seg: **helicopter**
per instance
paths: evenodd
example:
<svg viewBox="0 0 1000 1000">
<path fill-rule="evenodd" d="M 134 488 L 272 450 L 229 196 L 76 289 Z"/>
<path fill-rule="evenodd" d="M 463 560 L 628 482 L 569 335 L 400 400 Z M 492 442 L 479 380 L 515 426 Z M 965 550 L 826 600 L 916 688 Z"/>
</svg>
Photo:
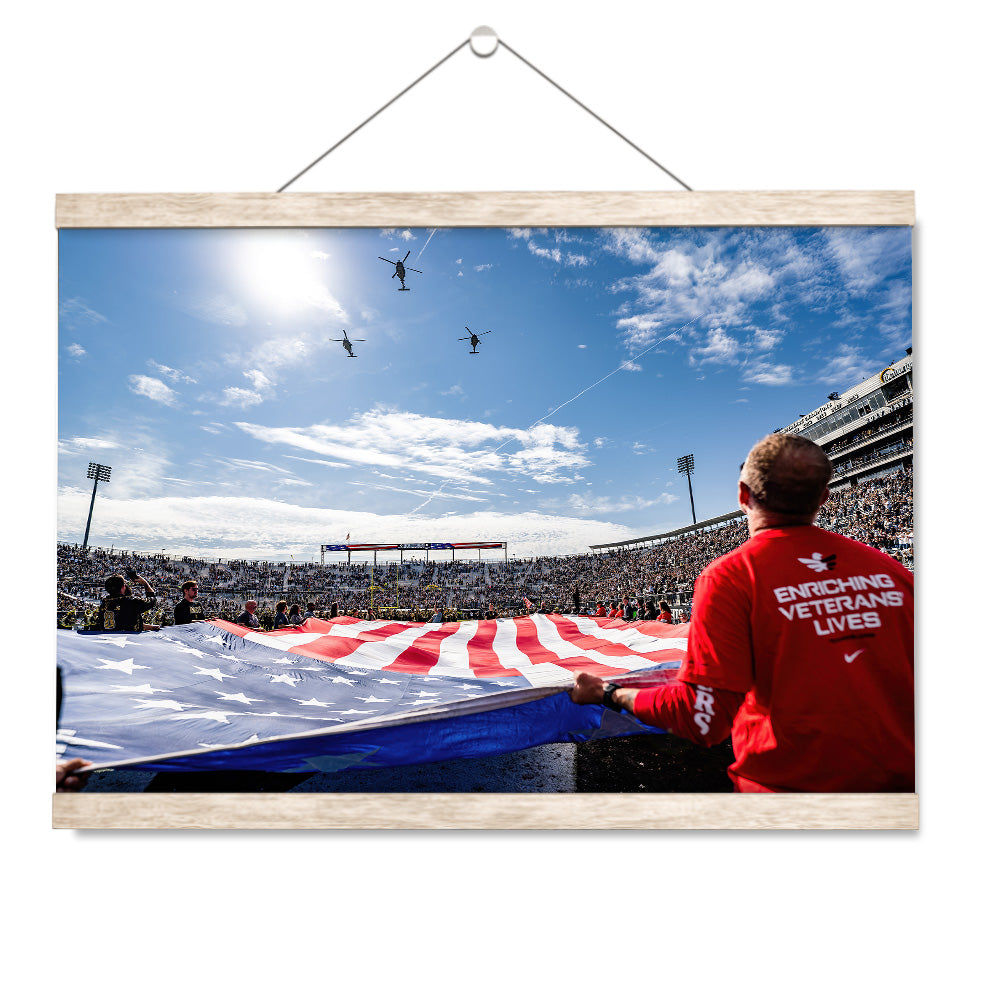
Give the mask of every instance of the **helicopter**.
<svg viewBox="0 0 1000 1000">
<path fill-rule="evenodd" d="M 348 353 L 349 357 L 354 358 L 358 357 L 353 352 L 353 344 L 348 338 L 345 329 L 342 341 L 339 341 Z M 337 343 L 336 338 L 327 338 L 331 341 Z M 364 342 L 363 338 L 358 342 Z"/>
<path fill-rule="evenodd" d="M 475 354 L 479 353 L 476 349 L 481 341 L 481 338 L 475 334 L 466 326 L 465 328 L 469 333 L 471 337 L 457 338 L 460 340 L 468 340 L 471 342 L 472 350 L 468 353 Z M 483 337 L 491 332 L 492 331 L 484 331 Z"/>
<path fill-rule="evenodd" d="M 402 260 L 398 260 L 394 262 L 380 256 L 380 259 L 395 266 L 395 276 L 398 277 L 401 283 L 401 288 L 398 290 L 411 290 L 405 286 L 406 268 L 403 266 L 411 251 L 407 251 L 407 253 Z M 423 272 L 411 267 L 411 271 L 418 273 Z"/>
</svg>

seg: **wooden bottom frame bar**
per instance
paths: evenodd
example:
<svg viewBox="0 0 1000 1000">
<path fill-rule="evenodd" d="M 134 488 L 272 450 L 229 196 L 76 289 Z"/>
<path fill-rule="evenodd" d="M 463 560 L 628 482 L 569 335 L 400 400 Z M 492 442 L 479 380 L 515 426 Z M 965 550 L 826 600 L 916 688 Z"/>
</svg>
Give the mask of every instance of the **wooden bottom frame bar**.
<svg viewBox="0 0 1000 1000">
<path fill-rule="evenodd" d="M 227 793 L 59 793 L 53 795 L 53 829 L 483 829 L 494 830 L 571 829 L 606 830 L 637 829 L 713 830 L 718 829 L 765 830 L 918 830 L 918 797 L 916 793 L 730 794 L 692 793 L 538 793 Z"/>
</svg>

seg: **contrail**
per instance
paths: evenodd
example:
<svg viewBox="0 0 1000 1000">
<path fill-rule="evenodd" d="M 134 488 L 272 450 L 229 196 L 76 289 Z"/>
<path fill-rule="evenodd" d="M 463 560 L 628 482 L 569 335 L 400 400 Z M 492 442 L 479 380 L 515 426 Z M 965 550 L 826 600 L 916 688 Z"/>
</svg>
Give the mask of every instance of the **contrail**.
<svg viewBox="0 0 1000 1000">
<path fill-rule="evenodd" d="M 569 399 L 555 407 L 528 427 L 527 432 L 533 428 L 611 377 L 633 362 L 637 358 L 641 357 L 675 334 L 680 332 L 707 314 L 707 312 L 693 318 L 683 325 L 661 339 L 656 341 L 643 351 L 624 362 L 615 369 Z M 446 486 L 459 480 L 454 479 L 444 481 L 439 485 L 438 489 L 419 505 L 409 512 L 407 516 L 411 516 L 435 499 Z M 489 454 L 495 454 L 517 438 L 510 437 L 496 448 Z M 464 467 L 472 472 L 473 465 Z"/>
<path fill-rule="evenodd" d="M 436 228 L 431 230 L 430 234 L 427 239 L 427 240 L 421 249 L 414 263 L 418 262 L 426 247 L 437 230 Z"/>
</svg>

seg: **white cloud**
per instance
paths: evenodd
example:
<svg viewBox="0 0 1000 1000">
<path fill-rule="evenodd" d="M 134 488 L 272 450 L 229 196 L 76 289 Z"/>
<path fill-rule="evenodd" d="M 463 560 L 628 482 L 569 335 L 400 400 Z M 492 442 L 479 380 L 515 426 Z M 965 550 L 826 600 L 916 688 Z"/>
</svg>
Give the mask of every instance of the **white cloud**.
<svg viewBox="0 0 1000 1000">
<path fill-rule="evenodd" d="M 542 424 L 526 429 L 504 427 L 481 422 L 432 417 L 380 407 L 353 416 L 345 425 L 319 424 L 308 427 L 268 427 L 247 423 L 236 423 L 237 428 L 265 443 L 296 447 L 314 455 L 382 469 L 407 469 L 417 473 L 465 483 L 490 483 L 494 475 L 509 472 L 543 481 L 543 477 L 565 476 L 567 470 L 576 470 L 589 464 L 575 428 Z"/>
<path fill-rule="evenodd" d="M 270 473 L 286 475 L 291 475 L 290 471 L 272 464 L 257 460 L 250 460 L 230 458 L 221 458 L 216 460 L 219 464 L 229 468 L 237 469 L 243 471 Z"/>
<path fill-rule="evenodd" d="M 775 330 L 758 329 L 753 330 L 753 346 L 758 350 L 765 352 L 770 351 L 781 343 L 785 335 L 783 331 Z"/>
<path fill-rule="evenodd" d="M 595 511 L 581 508 L 582 517 L 528 512 L 505 514 L 485 511 L 448 516 L 380 515 L 364 511 L 305 507 L 264 498 L 182 496 L 129 500 L 102 497 L 99 517 L 95 514 L 90 543 L 152 552 L 165 548 L 168 554 L 211 558 L 286 559 L 290 553 L 297 559 L 319 559 L 320 545 L 342 539 L 349 530 L 353 541 L 374 540 L 389 542 L 475 540 L 506 540 L 513 543 L 510 556 L 585 553 L 590 545 L 632 535 L 626 526 L 589 517 Z M 89 491 L 65 487 L 57 497 L 57 530 L 60 540 L 79 540 L 90 500 Z"/>
<path fill-rule="evenodd" d="M 625 495 L 617 497 L 601 496 L 589 492 L 582 494 L 572 494 L 557 501 L 548 501 L 546 505 L 557 505 L 571 512 L 599 514 L 622 513 L 646 509 L 656 506 L 664 506 L 677 501 L 678 497 L 668 492 L 664 492 L 658 496 L 646 498 L 636 495 Z"/>
<path fill-rule="evenodd" d="M 82 357 L 87 354 L 86 350 L 79 344 L 73 343 L 66 346 L 67 353 L 76 358 Z"/>
<path fill-rule="evenodd" d="M 80 326 L 92 326 L 107 322 L 107 318 L 91 308 L 79 297 L 62 301 L 59 306 L 59 316 L 63 325 L 70 329 L 75 329 Z"/>
<path fill-rule="evenodd" d="M 196 380 L 193 378 L 176 369 L 160 364 L 151 359 L 147 361 L 147 366 L 172 382 L 177 383 L 181 382 L 185 383 L 196 384 Z"/>
<path fill-rule="evenodd" d="M 796 378 L 793 368 L 786 364 L 768 364 L 761 362 L 744 374 L 746 380 L 753 383 L 769 385 L 783 385 L 791 383 Z"/>
<path fill-rule="evenodd" d="M 702 345 L 691 349 L 690 356 L 693 363 L 709 362 L 719 364 L 736 365 L 740 360 L 740 344 L 736 339 L 730 336 L 721 329 L 717 328 L 710 330 Z"/>
<path fill-rule="evenodd" d="M 259 392 L 241 387 L 228 387 L 223 390 L 222 397 L 217 401 L 224 406 L 236 406 L 244 409 L 258 404 L 263 401 L 263 397 Z"/>
<path fill-rule="evenodd" d="M 698 230 L 663 241 L 655 230 L 617 229 L 604 231 L 604 249 L 634 264 L 637 273 L 612 285 L 611 291 L 624 296 L 617 325 L 624 346 L 634 353 L 656 343 L 683 343 L 693 364 L 706 362 L 746 366 L 750 372 L 783 344 L 787 331 L 774 325 L 789 324 L 793 305 L 820 309 L 844 322 L 871 322 L 876 314 L 879 329 L 899 351 L 907 345 L 910 334 L 910 282 L 893 276 L 908 269 L 910 249 L 908 234 L 891 228 L 825 228 L 805 238 L 781 229 L 739 230 Z M 784 378 L 780 370 L 757 373 L 761 378 Z"/>
<path fill-rule="evenodd" d="M 877 370 L 880 364 L 878 360 L 861 355 L 855 347 L 845 344 L 840 347 L 836 355 L 816 373 L 815 380 L 839 391 L 849 388 L 871 375 L 873 370 Z"/>
<path fill-rule="evenodd" d="M 155 402 L 169 406 L 176 406 L 177 394 L 164 383 L 158 379 L 142 375 L 129 375 L 129 388 L 134 394 L 147 397 Z"/>
<path fill-rule="evenodd" d="M 556 248 L 550 248 L 539 246 L 532 241 L 528 243 L 528 248 L 531 253 L 540 257 L 551 260 L 556 263 L 562 262 L 562 253 L 560 249 Z"/>
<path fill-rule="evenodd" d="M 334 468 L 349 468 L 351 464 L 344 462 L 328 461 L 328 460 L 304 458 L 299 456 L 292 456 L 286 455 L 282 457 L 294 459 L 292 460 L 302 461 Z"/>
<path fill-rule="evenodd" d="M 75 437 L 67 440 L 60 440 L 58 444 L 58 450 L 60 454 L 71 455 L 92 450 L 108 450 L 120 447 L 116 441 L 102 438 Z"/>
<path fill-rule="evenodd" d="M 248 380 L 255 389 L 260 390 L 271 387 L 275 384 L 268 376 L 258 369 L 251 369 L 242 373 Z"/>
<path fill-rule="evenodd" d="M 474 270 L 479 272 L 492 269 L 493 265 L 492 263 L 486 263 L 488 264 L 475 265 Z"/>
</svg>

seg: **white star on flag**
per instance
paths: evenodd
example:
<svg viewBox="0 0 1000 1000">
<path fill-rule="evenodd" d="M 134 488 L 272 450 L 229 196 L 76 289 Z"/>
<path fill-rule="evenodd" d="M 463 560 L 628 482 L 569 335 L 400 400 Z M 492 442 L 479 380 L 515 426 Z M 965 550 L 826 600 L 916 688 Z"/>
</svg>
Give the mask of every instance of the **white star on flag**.
<svg viewBox="0 0 1000 1000">
<path fill-rule="evenodd" d="M 147 669 L 151 669 L 147 666 L 135 664 L 133 658 L 122 661 L 114 661 L 101 659 L 101 663 L 96 669 L 113 670 L 119 670 L 124 673 L 131 675 L 134 670 Z"/>
</svg>

